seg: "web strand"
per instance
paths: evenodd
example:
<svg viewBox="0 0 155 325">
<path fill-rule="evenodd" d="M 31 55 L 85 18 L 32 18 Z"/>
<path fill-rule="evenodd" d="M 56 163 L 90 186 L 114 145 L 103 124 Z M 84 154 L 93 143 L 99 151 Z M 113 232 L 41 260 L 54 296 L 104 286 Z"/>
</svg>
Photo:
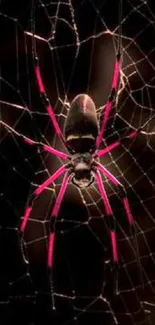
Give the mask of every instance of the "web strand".
<svg viewBox="0 0 155 325">
<path fill-rule="evenodd" d="M 155 87 L 155 50 L 154 9 L 149 1 L 141 0 L 122 2 L 119 9 L 118 1 L 52 1 L 38 0 L 26 2 L 11 9 L 7 0 L 0 2 L 1 31 L 0 82 L 0 142 L 1 146 L 0 155 L 2 164 L 0 197 L 2 210 L 1 214 L 0 233 L 2 251 L 1 262 L 1 292 L 0 303 L 4 308 L 5 324 L 21 323 L 20 309 L 26 324 L 53 323 L 56 325 L 111 324 L 154 325 L 155 299 L 155 249 L 154 245 L 155 225 L 154 203 L 155 199 L 155 127 L 154 93 Z M 97 108 L 97 114 L 102 126 L 98 139 L 96 156 L 99 162 L 97 167 L 101 174 L 99 190 L 96 182 L 84 190 L 77 189 L 66 175 L 63 183 L 64 162 L 68 161 L 63 135 L 67 114 L 72 100 L 77 94 L 88 92 L 94 101 Z M 30 192 L 32 187 L 36 194 L 33 207 L 29 206 Z M 107 104 L 111 84 L 116 93 Z M 113 215 L 113 226 L 110 233 L 108 220 Z M 53 269 L 49 276 L 47 263 Z M 118 264 L 116 273 L 113 261 Z M 34 61 L 37 56 L 40 61 Z M 100 188 L 103 182 L 104 190 Z M 0 322 L 3 322 L 1 313 Z"/>
</svg>

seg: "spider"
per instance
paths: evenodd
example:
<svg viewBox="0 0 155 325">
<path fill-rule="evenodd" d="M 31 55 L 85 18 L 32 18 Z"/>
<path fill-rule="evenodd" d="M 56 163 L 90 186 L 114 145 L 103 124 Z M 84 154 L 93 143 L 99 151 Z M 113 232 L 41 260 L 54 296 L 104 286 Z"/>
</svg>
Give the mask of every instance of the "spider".
<svg viewBox="0 0 155 325">
<path fill-rule="evenodd" d="M 101 128 L 98 123 L 95 105 L 91 97 L 86 94 L 80 94 L 75 97 L 72 102 L 69 109 L 64 130 L 64 136 L 61 131 L 53 110 L 46 93 L 42 79 L 37 55 L 35 53 L 35 74 L 40 96 L 54 128 L 56 134 L 62 141 L 68 153 L 61 152 L 42 142 L 37 142 L 21 134 L 3 122 L 1 122 L 6 128 L 21 138 L 30 146 L 39 146 L 45 151 L 63 159 L 67 162 L 37 188 L 31 196 L 23 217 L 19 229 L 22 237 L 32 210 L 34 199 L 44 191 L 44 189 L 54 182 L 61 174 L 65 173 L 58 195 L 51 214 L 47 264 L 49 271 L 52 270 L 55 234 L 55 224 L 66 189 L 70 178 L 74 185 L 80 188 L 89 187 L 95 179 L 105 207 L 106 214 L 110 221 L 110 228 L 109 230 L 111 241 L 113 263 L 117 268 L 119 260 L 115 228 L 114 215 L 101 177 L 101 173 L 113 183 L 118 188 L 118 192 L 125 210 L 126 216 L 130 226 L 133 230 L 134 222 L 125 188 L 99 161 L 100 157 L 110 152 L 114 149 L 121 145 L 122 141 L 135 138 L 141 131 L 140 129 L 134 129 L 129 134 L 125 135 L 119 140 L 115 141 L 104 149 L 98 150 L 102 140 L 113 104 L 117 94 L 121 65 L 120 47 L 117 52 L 116 57 L 111 89 L 107 104 L 105 106 L 105 111 L 101 121 Z"/>
<path fill-rule="evenodd" d="M 55 224 L 66 189 L 67 186 L 70 179 L 74 185 L 80 188 L 88 187 L 96 180 L 105 208 L 106 214 L 110 219 L 110 233 L 112 253 L 113 262 L 117 267 L 119 260 L 116 236 L 114 224 L 114 217 L 112 209 L 102 181 L 101 174 L 102 173 L 117 187 L 124 207 L 129 224 L 132 228 L 134 221 L 124 186 L 98 161 L 100 157 L 110 152 L 117 147 L 120 146 L 122 141 L 127 138 L 132 139 L 137 136 L 139 130 L 132 130 L 128 135 L 124 135 L 121 140 L 117 140 L 102 150 L 98 150 L 102 140 L 112 106 L 117 94 L 121 65 L 121 58 L 120 51 L 118 51 L 116 57 L 110 96 L 105 107 L 105 112 L 102 119 L 100 129 L 97 117 L 95 105 L 91 97 L 86 94 L 80 94 L 75 97 L 72 102 L 69 109 L 64 130 L 64 136 L 61 131 L 52 107 L 47 97 L 41 75 L 38 58 L 36 55 L 35 60 L 35 74 L 41 99 L 47 111 L 53 125 L 55 132 L 65 146 L 68 154 L 57 150 L 41 142 L 37 142 L 15 131 L 17 135 L 21 137 L 27 144 L 40 146 L 43 150 L 63 159 L 67 162 L 61 167 L 34 191 L 25 210 L 25 212 L 20 225 L 20 234 L 23 236 L 25 228 L 32 210 L 33 204 L 33 200 L 44 191 L 44 189 L 54 182 L 61 174 L 65 173 L 58 195 L 51 214 L 50 227 L 50 231 L 48 247 L 47 262 L 48 269 L 51 270 L 53 265 L 53 258 L 55 234 Z"/>
</svg>

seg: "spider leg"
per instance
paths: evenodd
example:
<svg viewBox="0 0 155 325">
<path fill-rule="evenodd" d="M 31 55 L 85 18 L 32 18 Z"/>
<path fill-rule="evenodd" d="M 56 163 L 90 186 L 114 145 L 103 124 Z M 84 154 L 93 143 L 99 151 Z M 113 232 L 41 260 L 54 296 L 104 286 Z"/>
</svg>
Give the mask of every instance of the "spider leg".
<svg viewBox="0 0 155 325">
<path fill-rule="evenodd" d="M 113 256 L 113 260 L 114 264 L 118 264 L 118 254 L 116 238 L 115 227 L 115 222 L 113 214 L 110 203 L 105 190 L 100 173 L 98 170 L 97 170 L 95 174 L 96 179 L 100 193 L 104 203 L 107 216 L 111 219 L 109 219 L 110 223 L 110 233 L 112 249 Z"/>
<path fill-rule="evenodd" d="M 43 150 L 53 154 L 58 157 L 62 158 L 63 159 L 67 159 L 70 157 L 67 154 L 55 149 L 48 145 L 41 142 L 38 142 L 33 140 L 28 137 L 25 136 L 21 134 L 17 131 L 15 130 L 7 124 L 5 122 L 1 121 L 0 122 L 8 131 L 8 132 L 12 132 L 13 133 L 20 138 L 26 143 L 32 146 L 37 146 L 42 148 Z"/>
<path fill-rule="evenodd" d="M 105 148 L 98 151 L 97 150 L 96 156 L 99 157 L 100 157 L 106 154 L 107 153 L 111 152 L 111 151 L 121 145 L 124 140 L 128 139 L 132 139 L 136 137 L 140 132 L 140 129 L 139 129 L 132 131 L 129 135 L 125 136 L 120 140 L 118 140 L 113 143 Z"/>
<path fill-rule="evenodd" d="M 97 161 L 96 166 L 97 164 L 97 169 L 101 171 L 104 175 L 112 181 L 112 183 L 118 187 L 119 187 L 120 192 L 119 194 L 122 200 L 122 204 L 123 203 L 126 215 L 128 221 L 130 226 L 131 234 L 134 238 L 134 243 L 136 251 L 137 259 L 137 263 L 139 267 L 141 280 L 142 286 L 144 287 L 143 275 L 142 270 L 141 262 L 139 256 L 139 251 L 138 244 L 137 240 L 135 227 L 134 220 L 129 203 L 127 196 L 126 191 L 122 183 L 119 182 L 116 177 L 115 177 L 104 167 L 99 163 Z"/>
<path fill-rule="evenodd" d="M 96 140 L 96 146 L 97 148 L 100 144 L 104 135 L 104 134 L 106 127 L 107 123 L 111 110 L 113 102 L 116 97 L 117 90 L 119 78 L 120 73 L 121 59 L 120 49 L 119 48 L 116 58 L 114 72 L 112 82 L 112 86 L 110 95 L 107 103 L 105 108 L 105 112 L 103 116 L 103 120 L 102 121 L 100 130 L 98 136 Z"/>
<path fill-rule="evenodd" d="M 55 308 L 55 301 L 53 293 L 54 293 L 53 284 L 52 274 L 53 258 L 54 252 L 55 234 L 55 227 L 56 219 L 58 215 L 63 198 L 69 181 L 70 175 L 68 172 L 66 172 L 62 182 L 61 187 L 51 214 L 50 228 L 50 232 L 48 246 L 47 264 L 48 270 L 49 283 L 51 290 L 52 305 L 53 311 Z"/>
<path fill-rule="evenodd" d="M 50 269 L 52 268 L 53 260 L 54 243 L 55 235 L 55 225 L 56 219 L 58 215 L 63 198 L 68 184 L 70 176 L 68 173 L 65 173 L 61 187 L 58 195 L 54 206 L 51 215 L 50 232 L 49 240 L 48 253 L 48 268 Z"/>
<path fill-rule="evenodd" d="M 120 195 L 123 203 L 126 214 L 126 216 L 131 227 L 134 223 L 134 220 L 132 215 L 129 203 L 125 189 L 123 185 L 118 181 L 116 177 L 115 177 L 101 164 L 97 162 L 97 169 L 101 171 L 104 175 L 112 181 L 112 183 L 118 187 L 121 191 Z"/>
<path fill-rule="evenodd" d="M 65 165 L 61 167 L 51 176 L 45 182 L 39 186 L 31 196 L 30 201 L 29 199 L 29 204 L 26 208 L 24 216 L 20 226 L 20 230 L 21 236 L 24 232 L 25 228 L 27 224 L 28 219 L 32 210 L 33 202 L 36 196 L 42 193 L 44 189 L 57 179 L 66 169 L 67 167 L 67 165 Z"/>
<path fill-rule="evenodd" d="M 38 86 L 40 94 L 40 96 L 42 100 L 43 104 L 45 107 L 52 122 L 56 133 L 60 139 L 61 139 L 66 147 L 65 140 L 61 131 L 58 123 L 55 117 L 55 115 L 52 107 L 50 103 L 48 98 L 47 97 L 44 86 L 42 79 L 40 70 L 38 57 L 36 55 L 35 60 L 35 73 Z"/>
</svg>

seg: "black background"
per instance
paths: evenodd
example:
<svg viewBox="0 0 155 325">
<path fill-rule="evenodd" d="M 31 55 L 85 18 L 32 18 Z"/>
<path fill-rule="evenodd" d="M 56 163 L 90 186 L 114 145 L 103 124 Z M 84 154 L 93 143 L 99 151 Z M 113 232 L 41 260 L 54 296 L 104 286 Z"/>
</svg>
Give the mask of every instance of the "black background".
<svg viewBox="0 0 155 325">
<path fill-rule="evenodd" d="M 1 125 L 1 186 L 0 271 L 0 314 L 1 324 L 55 324 L 74 324 L 85 325 L 115 324 L 114 314 L 119 325 L 138 324 L 154 324 L 155 318 L 154 306 L 155 302 L 153 286 L 155 278 L 154 257 L 154 187 L 154 136 L 140 135 L 132 144 L 127 141 L 122 147 L 112 153 L 112 157 L 106 157 L 102 161 L 125 185 L 136 222 L 137 236 L 143 272 L 144 291 L 141 286 L 140 271 L 137 267 L 134 240 L 128 241 L 130 230 L 118 197 L 106 182 L 106 189 L 112 203 L 117 223 L 117 234 L 120 259 L 118 287 L 120 294 L 115 296 L 115 280 L 116 274 L 111 263 L 105 268 L 105 258 L 111 258 L 109 239 L 104 220 L 104 208 L 95 186 L 83 194 L 86 202 L 90 204 L 90 194 L 93 201 L 88 211 L 76 188 L 70 184 L 66 193 L 58 218 L 54 260 L 53 281 L 53 289 L 55 296 L 56 311 L 52 310 L 51 294 L 46 267 L 50 212 L 60 185 L 61 177 L 56 187 L 56 193 L 47 190 L 36 200 L 30 220 L 25 231 L 24 242 L 20 239 L 18 229 L 32 184 L 40 184 L 55 170 L 62 165 L 62 161 L 39 151 L 23 143 L 22 139 L 8 132 L 5 127 Z M 1 3 L 0 12 L 1 48 L 0 52 L 1 64 L 1 119 L 21 133 L 34 139 L 41 139 L 42 134 L 57 149 L 65 150 L 59 140 L 55 137 L 53 128 L 41 103 L 35 79 L 32 44 L 32 37 L 23 33 L 31 30 L 35 21 L 36 34 L 45 39 L 52 35 L 49 16 L 55 16 L 57 5 L 47 6 L 48 18 L 44 9 L 36 0 L 35 20 L 31 15 L 32 1 L 13 2 L 5 0 Z M 67 108 L 62 106 L 59 97 L 63 100 L 66 94 L 70 102 L 77 94 L 88 92 L 93 98 L 97 108 L 105 104 L 109 93 L 115 57 L 115 52 L 111 36 L 103 34 L 82 43 L 76 60 L 75 32 L 62 20 L 57 20 L 56 38 L 48 44 L 36 38 L 36 47 L 43 79 L 48 96 L 58 115 L 62 110 L 66 117 Z M 151 1 L 145 6 L 142 1 L 131 0 L 123 2 L 123 17 L 129 16 L 123 23 L 123 46 L 131 58 L 124 51 L 123 60 L 123 69 L 127 76 L 136 69 L 136 74 L 122 94 L 118 108 L 114 108 L 114 114 L 121 107 L 120 114 L 136 128 L 149 119 L 149 113 L 154 111 L 154 70 L 155 62 L 154 51 L 155 45 L 154 36 L 154 9 Z M 118 1 L 97 1 L 74 1 L 75 17 L 80 40 L 84 40 L 105 30 L 103 20 L 111 31 L 118 27 Z M 108 127 L 106 133 L 108 144 L 127 128 L 118 117 L 113 125 L 118 134 Z M 151 110 L 140 110 L 133 100 L 129 99 L 129 91 L 143 87 L 147 82 L 150 86 L 134 93 L 134 99 L 143 106 L 149 106 Z M 69 7 L 62 4 L 58 15 L 72 24 Z M 6 102 L 28 107 L 31 113 L 6 104 Z M 143 61 L 125 70 L 126 65 L 142 59 Z M 58 120 L 63 130 L 65 120 L 63 116 Z M 150 132 L 154 125 L 153 120 L 145 131 Z M 131 38 L 136 40 L 128 47 Z M 151 310 L 151 316 L 144 309 Z M 115 120 L 112 113 L 110 121 Z M 66 43 L 74 45 L 66 47 Z M 49 46 L 56 48 L 52 51 Z M 45 5 L 50 1 L 44 1 Z M 127 101 L 123 104 L 126 97 Z"/>
</svg>

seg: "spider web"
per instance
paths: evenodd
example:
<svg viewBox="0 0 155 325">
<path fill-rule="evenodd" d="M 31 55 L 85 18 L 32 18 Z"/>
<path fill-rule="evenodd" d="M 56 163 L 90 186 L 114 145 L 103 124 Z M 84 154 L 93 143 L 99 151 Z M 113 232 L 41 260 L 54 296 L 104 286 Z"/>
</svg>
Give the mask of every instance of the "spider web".
<svg viewBox="0 0 155 325">
<path fill-rule="evenodd" d="M 119 252 L 119 261 L 118 278 L 111 262 L 112 258 L 103 203 L 95 183 L 88 190 L 79 190 L 69 183 L 58 217 L 54 255 L 54 266 L 51 284 L 46 269 L 50 213 L 61 185 L 62 177 L 42 193 L 35 201 L 24 235 L 24 241 L 20 238 L 18 230 L 30 193 L 64 163 L 60 158 L 46 153 L 23 142 L 20 134 L 36 140 L 45 142 L 58 150 L 65 151 L 63 145 L 55 135 L 49 116 L 41 103 L 34 73 L 33 42 L 34 39 L 44 85 L 62 131 L 70 104 L 75 96 L 80 93 L 88 93 L 96 103 L 98 118 L 102 116 L 110 90 L 120 27 L 119 16 L 119 1 L 74 1 L 70 0 L 60 1 L 35 1 L 31 0 L 21 3 L 4 0 L 0 2 L 1 48 L 1 76 L 0 80 L 1 130 L 1 221 L 0 231 L 1 249 L 0 303 L 2 324 L 52 324 L 101 324 L 154 324 L 155 316 L 155 247 L 154 243 L 155 227 L 154 210 L 155 196 L 154 187 L 155 167 L 154 92 L 155 50 L 154 9 L 151 1 L 137 0 L 126 1 L 123 5 L 121 21 L 121 43 L 123 60 L 121 70 L 120 83 L 116 103 L 109 117 L 102 148 L 118 139 L 127 132 L 141 128 L 141 132 L 135 139 L 127 141 L 101 159 L 101 163 L 125 186 L 135 221 L 137 246 L 128 224 L 116 188 L 106 179 L 102 178 L 115 215 L 117 240 Z M 52 309 L 54 300 L 55 310 Z"/>
</svg>

